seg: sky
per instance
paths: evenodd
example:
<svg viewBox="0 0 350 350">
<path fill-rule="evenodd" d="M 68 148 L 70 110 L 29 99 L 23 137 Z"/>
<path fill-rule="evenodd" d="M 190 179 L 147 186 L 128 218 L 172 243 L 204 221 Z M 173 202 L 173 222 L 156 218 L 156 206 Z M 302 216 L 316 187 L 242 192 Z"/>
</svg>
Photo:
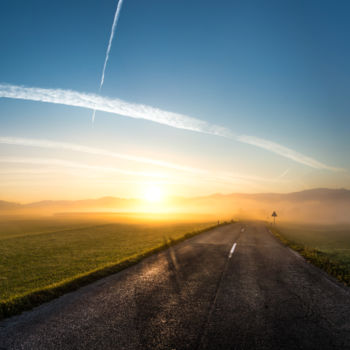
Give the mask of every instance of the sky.
<svg viewBox="0 0 350 350">
<path fill-rule="evenodd" d="M 74 199 L 106 196 L 139 197 L 155 194 L 189 196 L 239 192 L 289 192 L 318 187 L 350 188 L 350 42 L 349 1 L 286 1 L 124 0 L 120 5 L 113 38 L 111 32 L 118 4 L 117 0 L 42 1 L 2 0 L 0 8 L 0 199 L 23 202 L 47 199 Z"/>
</svg>

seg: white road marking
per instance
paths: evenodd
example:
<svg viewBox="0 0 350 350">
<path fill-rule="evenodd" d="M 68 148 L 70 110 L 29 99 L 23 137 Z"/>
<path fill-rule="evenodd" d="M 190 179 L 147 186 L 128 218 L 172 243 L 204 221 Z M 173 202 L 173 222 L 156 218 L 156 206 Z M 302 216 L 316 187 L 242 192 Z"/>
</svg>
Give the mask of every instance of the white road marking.
<svg viewBox="0 0 350 350">
<path fill-rule="evenodd" d="M 242 234 L 245 230 L 245 228 L 243 226 L 241 229 Z"/>
<path fill-rule="evenodd" d="M 237 243 L 234 243 L 231 249 L 229 254 L 229 258 L 231 258 L 233 253 L 234 253 L 235 248 L 236 248 Z"/>
</svg>

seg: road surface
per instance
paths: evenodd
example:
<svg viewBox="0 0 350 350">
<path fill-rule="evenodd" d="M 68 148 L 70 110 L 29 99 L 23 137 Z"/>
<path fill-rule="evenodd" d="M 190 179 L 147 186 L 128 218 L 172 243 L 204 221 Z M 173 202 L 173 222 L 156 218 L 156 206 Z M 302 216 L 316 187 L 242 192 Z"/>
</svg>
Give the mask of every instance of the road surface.
<svg viewBox="0 0 350 350">
<path fill-rule="evenodd" d="M 0 349 L 210 349 L 350 349 L 350 291 L 320 270 L 304 261 L 301 257 L 277 241 L 261 223 L 236 223 L 214 229 L 146 259 L 134 266 L 32 310 L 0 322 Z"/>
</svg>

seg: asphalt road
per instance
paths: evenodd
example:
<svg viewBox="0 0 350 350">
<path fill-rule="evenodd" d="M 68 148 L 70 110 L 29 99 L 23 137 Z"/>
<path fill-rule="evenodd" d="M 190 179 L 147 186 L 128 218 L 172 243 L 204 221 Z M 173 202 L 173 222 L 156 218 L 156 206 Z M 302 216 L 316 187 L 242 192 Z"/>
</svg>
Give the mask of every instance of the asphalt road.
<svg viewBox="0 0 350 350">
<path fill-rule="evenodd" d="M 260 223 L 248 223 L 244 225 L 238 223 L 214 229 L 146 259 L 134 266 L 23 314 L 0 322 L 0 349 L 211 349 L 350 349 L 350 289 L 343 286 L 320 270 L 307 263 L 298 255 L 282 245 Z"/>
</svg>

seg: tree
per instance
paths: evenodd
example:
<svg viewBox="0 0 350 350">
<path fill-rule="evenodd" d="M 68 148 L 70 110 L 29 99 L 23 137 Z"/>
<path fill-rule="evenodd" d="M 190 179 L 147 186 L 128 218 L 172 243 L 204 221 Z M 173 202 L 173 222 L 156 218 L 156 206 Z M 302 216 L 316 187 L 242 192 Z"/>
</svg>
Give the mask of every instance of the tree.
<svg viewBox="0 0 350 350">
<path fill-rule="evenodd" d="M 275 218 L 277 217 L 277 213 L 274 211 L 273 210 L 272 216 L 274 219 L 274 225 L 275 223 Z"/>
</svg>

